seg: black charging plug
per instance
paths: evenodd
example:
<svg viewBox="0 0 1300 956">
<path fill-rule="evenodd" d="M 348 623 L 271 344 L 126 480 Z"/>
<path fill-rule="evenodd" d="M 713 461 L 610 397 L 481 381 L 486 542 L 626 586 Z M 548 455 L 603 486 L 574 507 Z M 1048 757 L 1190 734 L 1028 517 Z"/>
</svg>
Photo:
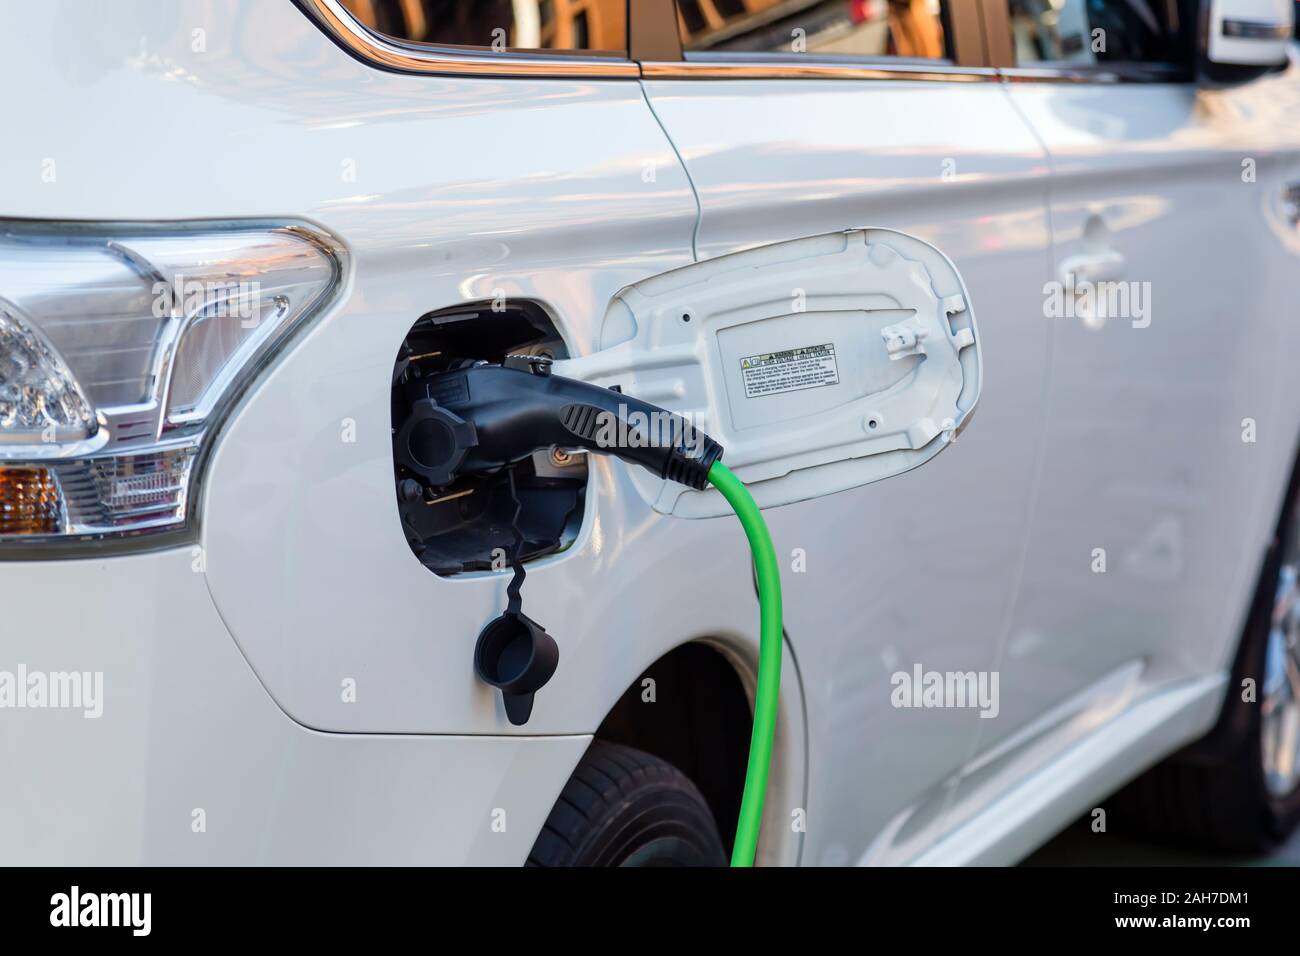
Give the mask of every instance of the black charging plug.
<svg viewBox="0 0 1300 956">
<path fill-rule="evenodd" d="M 683 417 L 613 390 L 550 374 L 550 360 L 520 356 L 500 365 L 481 363 L 449 371 L 418 381 L 423 395 L 415 400 L 394 444 L 400 463 L 435 487 L 446 487 L 461 475 L 492 472 L 548 447 L 579 448 L 612 455 L 642 466 L 658 476 L 698 489 L 706 488 L 709 468 L 721 457 L 722 447 Z"/>
</svg>

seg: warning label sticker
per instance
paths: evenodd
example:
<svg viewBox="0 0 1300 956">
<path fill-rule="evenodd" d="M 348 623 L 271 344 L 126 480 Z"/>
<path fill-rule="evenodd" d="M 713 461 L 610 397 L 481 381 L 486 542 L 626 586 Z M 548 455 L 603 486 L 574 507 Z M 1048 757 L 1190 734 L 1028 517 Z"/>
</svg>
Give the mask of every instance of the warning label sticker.
<svg viewBox="0 0 1300 956">
<path fill-rule="evenodd" d="M 740 360 L 746 398 L 796 391 L 839 383 L 834 344 L 828 343 L 745 357 Z"/>
</svg>

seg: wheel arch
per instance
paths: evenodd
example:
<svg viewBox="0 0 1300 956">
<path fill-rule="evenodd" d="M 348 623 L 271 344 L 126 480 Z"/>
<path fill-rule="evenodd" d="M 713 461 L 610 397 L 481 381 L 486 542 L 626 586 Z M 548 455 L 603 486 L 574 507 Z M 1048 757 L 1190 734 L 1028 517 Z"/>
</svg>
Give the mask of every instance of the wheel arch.
<svg viewBox="0 0 1300 956">
<path fill-rule="evenodd" d="M 678 644 L 646 667 L 613 704 L 594 735 L 598 739 L 634 747 L 672 763 L 697 785 L 712 811 L 728 853 L 732 846 L 748 759 L 756 670 L 751 649 L 724 638 L 700 638 Z M 793 811 L 805 809 L 808 776 L 803 694 L 788 640 L 785 647 L 778 728 L 759 851 L 759 863 L 797 865 L 801 853 L 803 830 L 792 826 Z"/>
</svg>

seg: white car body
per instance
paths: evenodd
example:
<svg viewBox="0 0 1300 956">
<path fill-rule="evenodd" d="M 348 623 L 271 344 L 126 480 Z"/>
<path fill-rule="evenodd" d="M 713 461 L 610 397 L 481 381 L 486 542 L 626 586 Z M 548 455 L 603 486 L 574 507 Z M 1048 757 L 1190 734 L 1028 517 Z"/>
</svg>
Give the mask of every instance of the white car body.
<svg viewBox="0 0 1300 956">
<path fill-rule="evenodd" d="M 758 621 L 744 539 L 732 518 L 682 520 L 650 510 L 613 459 L 593 466 L 583 528 L 573 548 L 529 565 L 527 607 L 561 642 L 561 664 L 525 728 L 507 723 L 496 694 L 472 677 L 473 637 L 503 603 L 505 575 L 434 576 L 412 557 L 395 516 L 389 392 L 394 355 L 415 318 L 431 309 L 502 295 L 545 303 L 575 356 L 594 350 L 594 324 L 619 288 L 688 263 L 769 242 L 860 226 L 894 228 L 931 241 L 958 265 L 980 316 L 985 375 L 980 415 L 946 456 L 897 479 L 766 511 L 780 555 L 802 548 L 808 572 L 784 570 L 787 639 L 776 757 L 759 862 L 790 864 L 1013 863 L 1144 768 L 1212 726 L 1300 435 L 1300 408 L 1290 395 L 1300 238 L 1279 197 L 1300 175 L 1300 68 L 1216 91 L 1181 83 L 956 82 L 942 74 L 687 79 L 634 69 L 618 77 L 423 75 L 383 70 L 348 53 L 289 0 L 126 0 L 111 4 L 7 3 L 0 12 L 0 61 L 10 82 L 0 172 L 0 214 L 42 220 L 295 219 L 317 224 L 348 250 L 348 274 L 337 301 L 280 354 L 223 426 L 202 482 L 194 545 L 137 553 L 0 563 L 0 666 L 104 672 L 103 715 L 21 709 L 0 713 L 0 756 L 11 775 L 0 801 L 0 859 L 29 864 L 520 864 L 603 717 L 648 666 L 685 641 L 719 647 L 752 693 Z M 1150 288 L 1149 313 L 1095 322 L 1044 315 L 1045 288 L 1070 260 Z M 894 707 L 890 675 L 914 668 L 999 674 L 999 714 Z M 1243 419 L 1253 419 L 1259 440 L 1242 442 Z"/>
</svg>

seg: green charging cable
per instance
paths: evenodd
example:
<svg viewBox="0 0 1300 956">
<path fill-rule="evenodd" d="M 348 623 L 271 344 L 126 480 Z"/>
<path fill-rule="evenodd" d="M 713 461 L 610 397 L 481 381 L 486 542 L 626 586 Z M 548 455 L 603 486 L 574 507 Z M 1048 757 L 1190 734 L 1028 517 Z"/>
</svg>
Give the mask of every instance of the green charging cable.
<svg viewBox="0 0 1300 956">
<path fill-rule="evenodd" d="M 733 508 L 747 536 L 756 570 L 760 610 L 760 655 L 751 741 L 743 795 L 731 861 L 731 867 L 753 867 L 762 819 L 773 746 L 778 706 L 783 634 L 782 607 L 779 568 L 772 540 L 760 510 L 743 484 L 720 460 L 711 466 L 707 477 Z"/>
</svg>

